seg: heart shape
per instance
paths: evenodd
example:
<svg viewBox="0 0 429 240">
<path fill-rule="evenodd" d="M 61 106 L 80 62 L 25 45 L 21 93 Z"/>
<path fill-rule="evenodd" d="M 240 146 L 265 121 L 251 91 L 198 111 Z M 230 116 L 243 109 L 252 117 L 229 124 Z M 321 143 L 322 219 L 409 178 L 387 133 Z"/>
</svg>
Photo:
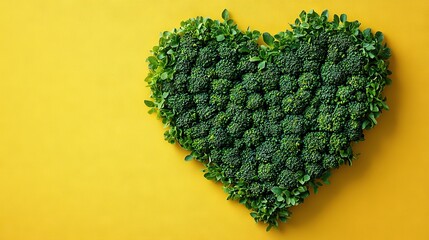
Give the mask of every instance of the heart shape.
<svg viewBox="0 0 429 240">
<path fill-rule="evenodd" d="M 151 89 L 151 100 L 144 101 L 152 113 L 157 113 L 167 128 L 165 139 L 171 143 L 177 142 L 192 153 L 185 160 L 196 159 L 204 164 L 207 179 L 222 182 L 229 199 L 237 200 L 251 210 L 251 215 L 257 222 L 262 221 L 268 224 L 267 230 L 290 217 L 290 207 L 300 204 L 309 194 L 310 187 L 316 190 L 323 182 L 327 183 L 331 170 L 345 163 L 351 164 L 353 159 L 352 142 L 364 140 L 363 130 L 372 128 L 383 109 L 388 109 L 382 91 L 385 85 L 390 83 L 388 65 L 391 50 L 383 43 L 383 34 L 379 32 L 372 34 L 371 29 L 359 30 L 359 21 L 349 22 L 345 14 L 335 15 L 332 21 L 328 21 L 328 10 L 318 15 L 315 11 L 302 12 L 291 28 L 274 36 L 267 33 L 262 34 L 265 44 L 260 46 L 257 42 L 261 35 L 258 31 L 241 31 L 229 17 L 228 11 L 224 10 L 221 21 L 198 17 L 182 22 L 180 28 L 162 33 L 158 45 L 152 49 L 153 55 L 148 58 L 150 73 L 146 79 Z"/>
</svg>

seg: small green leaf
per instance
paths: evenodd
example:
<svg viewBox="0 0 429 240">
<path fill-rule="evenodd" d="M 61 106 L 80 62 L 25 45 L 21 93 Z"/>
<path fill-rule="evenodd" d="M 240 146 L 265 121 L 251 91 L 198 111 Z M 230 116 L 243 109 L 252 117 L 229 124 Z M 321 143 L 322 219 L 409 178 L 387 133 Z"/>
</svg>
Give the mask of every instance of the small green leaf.
<svg viewBox="0 0 429 240">
<path fill-rule="evenodd" d="M 341 22 L 344 23 L 347 21 L 347 15 L 345 14 L 341 14 L 340 19 Z"/>
<path fill-rule="evenodd" d="M 187 155 L 184 159 L 185 161 L 189 161 L 194 159 L 194 156 L 190 154 L 191 155 Z"/>
<path fill-rule="evenodd" d="M 224 9 L 222 13 L 222 19 L 226 21 L 229 20 L 229 13 L 227 9 Z"/>
<path fill-rule="evenodd" d="M 269 34 L 270 33 L 265 32 L 264 34 L 263 32 L 263 41 L 269 46 L 273 46 L 274 41 L 274 37 Z"/>
<path fill-rule="evenodd" d="M 283 189 L 282 189 L 279 187 L 273 187 L 271 190 L 274 194 L 279 195 L 281 195 L 283 193 Z"/>
<path fill-rule="evenodd" d="M 158 61 L 156 57 L 152 56 L 151 56 L 147 58 L 147 61 L 154 67 L 152 68 L 156 68 L 158 65 Z"/>
<path fill-rule="evenodd" d="M 219 34 L 221 35 L 216 36 L 216 40 L 220 42 L 221 41 L 225 40 L 225 36 L 223 34 Z"/>
<path fill-rule="evenodd" d="M 168 77 L 168 73 L 167 72 L 163 72 L 160 76 L 160 77 L 162 80 L 166 80 Z"/>
<path fill-rule="evenodd" d="M 264 69 L 266 65 L 266 61 L 263 61 L 258 64 L 258 69 L 260 70 Z"/>
<path fill-rule="evenodd" d="M 257 62 L 263 60 L 259 57 L 255 56 L 256 57 L 252 57 L 248 60 L 251 62 Z"/>
<path fill-rule="evenodd" d="M 144 100 L 145 105 L 148 107 L 154 107 L 155 105 L 152 101 L 146 100 Z"/>
<path fill-rule="evenodd" d="M 327 19 L 329 15 L 329 11 L 328 10 L 324 10 L 321 15 L 323 17 Z"/>
</svg>

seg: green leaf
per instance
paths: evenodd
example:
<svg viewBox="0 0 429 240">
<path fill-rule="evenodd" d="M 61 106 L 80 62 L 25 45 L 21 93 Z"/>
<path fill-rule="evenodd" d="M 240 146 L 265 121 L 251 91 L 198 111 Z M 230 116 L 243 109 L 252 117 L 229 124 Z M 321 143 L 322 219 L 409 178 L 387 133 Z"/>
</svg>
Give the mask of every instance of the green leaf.
<svg viewBox="0 0 429 240">
<path fill-rule="evenodd" d="M 223 34 L 219 34 L 221 35 L 216 36 L 216 40 L 220 42 L 221 41 L 225 40 L 225 36 Z"/>
<path fill-rule="evenodd" d="M 274 194 L 279 195 L 281 195 L 283 193 L 283 189 L 282 189 L 279 187 L 273 187 L 271 190 Z"/>
<path fill-rule="evenodd" d="M 263 60 L 259 57 L 255 56 L 256 57 L 252 57 L 248 60 L 251 62 L 257 62 Z"/>
<path fill-rule="evenodd" d="M 362 32 L 362 33 L 364 37 L 364 38 L 368 39 L 371 38 L 371 30 L 372 29 L 368 28 L 366 29 Z"/>
<path fill-rule="evenodd" d="M 258 64 L 258 69 L 260 70 L 264 69 L 266 65 L 266 61 L 263 61 Z"/>
<path fill-rule="evenodd" d="M 321 15 L 323 17 L 327 19 L 328 19 L 329 15 L 329 11 L 328 10 L 324 10 Z"/>
<path fill-rule="evenodd" d="M 222 13 L 222 19 L 226 21 L 229 20 L 229 13 L 227 9 L 224 9 Z"/>
<path fill-rule="evenodd" d="M 160 77 L 162 80 L 166 80 L 168 77 L 168 73 L 167 72 L 163 72 L 160 76 Z"/>
<path fill-rule="evenodd" d="M 274 41 L 274 37 L 269 34 L 270 33 L 265 32 L 264 34 L 263 32 L 263 41 L 269 46 L 273 46 Z"/>
<path fill-rule="evenodd" d="M 152 56 L 151 56 L 147 58 L 147 60 L 150 64 L 151 65 L 151 69 L 156 69 L 158 66 L 158 61 L 156 57 Z"/>
<path fill-rule="evenodd" d="M 183 159 L 186 161 L 190 161 L 194 159 L 194 157 L 191 153 L 190 155 L 188 155 Z"/>
<path fill-rule="evenodd" d="M 347 15 L 345 14 L 341 14 L 340 19 L 341 22 L 344 23 L 347 21 Z"/>
<path fill-rule="evenodd" d="M 155 104 L 153 102 L 148 100 L 144 100 L 145 105 L 148 107 L 155 107 Z"/>
</svg>

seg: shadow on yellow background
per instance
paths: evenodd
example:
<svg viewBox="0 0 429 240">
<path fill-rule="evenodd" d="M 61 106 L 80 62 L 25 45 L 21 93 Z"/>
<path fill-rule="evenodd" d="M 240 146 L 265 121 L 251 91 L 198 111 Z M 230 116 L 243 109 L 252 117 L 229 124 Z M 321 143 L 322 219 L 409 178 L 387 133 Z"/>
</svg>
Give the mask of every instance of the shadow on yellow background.
<svg viewBox="0 0 429 240">
<path fill-rule="evenodd" d="M 429 166 L 429 98 L 428 93 L 429 31 L 429 4 L 426 0 L 403 1 L 322 1 L 298 0 L 252 1 L 155 1 L 121 0 L 99 1 L 91 0 L 33 1 L 0 1 L 0 240 L 135 239 L 364 239 L 429 239 L 429 189 L 426 183 Z M 142 101 L 150 96 L 144 82 L 148 70 L 145 60 L 161 32 L 178 26 L 181 20 L 201 15 L 219 19 L 223 8 L 227 8 L 240 27 L 275 33 L 286 29 L 302 10 L 314 9 L 319 12 L 327 8 L 332 13 L 347 13 L 350 20 L 359 19 L 363 28 L 370 27 L 383 32 L 393 53 L 391 64 L 393 83 L 385 92 L 391 110 L 382 115 L 376 128 L 366 133 L 366 141 L 357 144 L 354 149 L 361 154 L 352 167 L 344 166 L 334 172 L 329 186 L 322 187 L 317 195 L 312 195 L 301 205 L 292 209 L 293 218 L 277 230 L 266 233 L 264 224 L 254 224 L 247 209 L 237 203 L 228 201 L 220 186 L 203 178 L 202 166 L 195 162 L 184 162 L 185 151 L 164 141 L 161 123 L 148 113 Z"/>
</svg>

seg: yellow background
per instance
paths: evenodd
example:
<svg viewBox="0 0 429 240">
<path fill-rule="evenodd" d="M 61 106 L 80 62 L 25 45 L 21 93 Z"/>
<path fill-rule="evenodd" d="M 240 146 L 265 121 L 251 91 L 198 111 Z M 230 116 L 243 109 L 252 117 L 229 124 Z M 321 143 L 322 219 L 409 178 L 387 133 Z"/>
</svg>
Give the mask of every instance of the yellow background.
<svg viewBox="0 0 429 240">
<path fill-rule="evenodd" d="M 221 1 L 112 0 L 108 1 L 80 0 L 58 0 L 46 1 L 0 0 L 0 240 L 63 240 L 206 239 L 429 239 L 429 2 L 425 0 L 399 0 L 323 1 L 319 0 Z M 328 10 L 332 13 L 347 13 L 350 20 L 359 19 L 363 26 L 383 31 L 393 53 L 391 60 L 393 84 L 385 90 L 391 110 L 382 115 L 376 128 L 366 134 L 367 141 L 358 144 L 355 149 L 361 155 L 352 167 L 344 166 L 333 174 L 330 186 L 325 186 L 293 210 L 292 220 L 267 234 L 264 225 L 254 223 L 247 209 L 237 203 L 228 201 L 220 186 L 204 179 L 199 163 L 182 161 L 186 152 L 164 141 L 161 123 L 153 116 L 148 115 L 143 102 L 149 95 L 144 79 L 148 72 L 145 60 L 152 46 L 157 44 L 159 32 L 177 27 L 181 20 L 200 15 L 219 19 L 223 8 L 227 8 L 240 27 L 275 33 L 288 27 L 303 9 Z"/>
</svg>

